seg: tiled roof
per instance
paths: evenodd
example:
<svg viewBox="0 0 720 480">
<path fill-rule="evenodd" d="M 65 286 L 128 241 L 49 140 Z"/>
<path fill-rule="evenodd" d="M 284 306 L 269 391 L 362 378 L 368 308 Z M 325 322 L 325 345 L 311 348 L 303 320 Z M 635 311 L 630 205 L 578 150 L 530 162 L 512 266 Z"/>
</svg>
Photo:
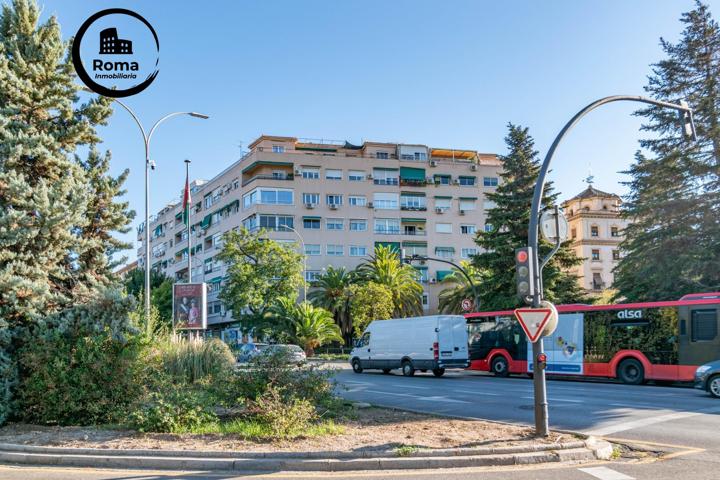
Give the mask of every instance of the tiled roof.
<svg viewBox="0 0 720 480">
<path fill-rule="evenodd" d="M 604 192 L 599 190 L 595 188 L 590 184 L 585 190 L 580 193 L 567 201 L 570 201 L 580 199 L 587 199 L 596 197 L 613 198 L 621 198 L 617 194 Z"/>
</svg>

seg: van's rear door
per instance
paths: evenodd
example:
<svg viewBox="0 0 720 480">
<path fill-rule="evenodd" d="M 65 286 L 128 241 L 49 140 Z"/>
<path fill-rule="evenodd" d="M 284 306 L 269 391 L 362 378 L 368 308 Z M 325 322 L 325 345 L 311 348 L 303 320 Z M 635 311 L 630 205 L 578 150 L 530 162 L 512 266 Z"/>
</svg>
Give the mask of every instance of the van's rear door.
<svg viewBox="0 0 720 480">
<path fill-rule="evenodd" d="M 453 360 L 462 360 L 464 361 L 468 359 L 468 336 L 467 323 L 465 318 L 461 316 L 457 316 L 451 318 L 453 345 Z"/>
<path fill-rule="evenodd" d="M 449 320 L 453 317 L 445 316 L 438 316 L 437 329 L 437 339 L 439 346 L 439 361 L 449 360 L 453 358 L 454 342 L 453 335 L 452 322 Z"/>
</svg>

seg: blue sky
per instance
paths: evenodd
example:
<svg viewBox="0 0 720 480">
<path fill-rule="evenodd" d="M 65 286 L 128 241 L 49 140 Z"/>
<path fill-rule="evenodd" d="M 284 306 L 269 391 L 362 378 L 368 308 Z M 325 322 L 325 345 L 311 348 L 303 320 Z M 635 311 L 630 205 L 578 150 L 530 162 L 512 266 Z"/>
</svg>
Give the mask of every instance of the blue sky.
<svg viewBox="0 0 720 480">
<path fill-rule="evenodd" d="M 180 194 L 184 181 L 184 158 L 192 159 L 192 178 L 210 178 L 239 157 L 241 148 L 263 133 L 344 140 L 356 143 L 368 140 L 422 143 L 436 147 L 468 148 L 503 154 L 507 121 L 528 126 L 542 155 L 567 120 L 580 108 L 599 97 L 614 94 L 642 94 L 652 64 L 662 58 L 659 37 L 675 41 L 681 31 L 680 14 L 692 8 L 692 0 L 519 1 L 269 1 L 108 1 L 78 2 L 40 0 L 44 17 L 56 14 L 66 38 L 74 34 L 85 19 L 102 8 L 125 7 L 140 13 L 153 24 L 160 41 L 160 74 L 146 91 L 126 100 L 148 127 L 167 112 L 190 109 L 212 115 L 208 121 L 180 117 L 160 126 L 152 142 L 152 156 L 158 166 L 152 178 L 152 213 Z M 607 105 L 583 120 L 557 152 L 551 176 L 564 199 L 581 191 L 590 165 L 598 188 L 624 194 L 621 171 L 628 167 L 638 146 L 640 119 L 631 115 L 638 105 L 626 104 Z M 104 148 L 112 151 L 114 172 L 129 167 L 128 199 L 138 214 L 134 228 L 144 215 L 144 154 L 139 132 L 127 113 L 117 109 L 108 126 L 100 129 Z M 708 1 L 716 18 L 720 16 L 720 0 Z M 125 237 L 136 244 L 134 231 Z"/>
</svg>

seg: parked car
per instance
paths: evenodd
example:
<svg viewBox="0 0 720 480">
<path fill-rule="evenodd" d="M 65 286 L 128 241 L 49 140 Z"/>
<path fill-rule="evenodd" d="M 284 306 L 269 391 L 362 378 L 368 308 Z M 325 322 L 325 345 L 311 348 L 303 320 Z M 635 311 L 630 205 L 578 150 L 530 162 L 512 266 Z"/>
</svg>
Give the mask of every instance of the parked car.
<svg viewBox="0 0 720 480">
<path fill-rule="evenodd" d="M 258 355 L 268 344 L 256 343 L 245 343 L 240 345 L 238 354 L 237 355 L 237 363 L 245 363 L 249 362 L 252 358 Z"/>
<path fill-rule="evenodd" d="M 416 370 L 424 371 L 431 370 L 436 377 L 442 376 L 447 368 L 465 368 L 469 367 L 468 346 L 468 335 L 465 317 L 458 315 L 436 315 L 420 317 L 384 320 L 376 320 L 371 323 L 357 342 L 350 355 L 350 363 L 355 373 L 362 373 L 364 369 L 379 369 L 387 374 L 393 369 L 400 368 L 404 376 L 413 376 Z"/>
<path fill-rule="evenodd" d="M 695 375 L 695 388 L 701 389 L 706 391 L 716 398 L 720 398 L 720 360 L 716 360 L 705 364 L 697 368 Z"/>
<path fill-rule="evenodd" d="M 288 357 L 288 363 L 295 364 L 299 366 L 305 363 L 307 359 L 304 351 L 300 346 L 291 344 L 272 344 L 268 345 L 263 345 L 259 350 L 259 354 L 262 355 L 275 353 L 279 351 L 283 351 L 287 353 Z"/>
</svg>

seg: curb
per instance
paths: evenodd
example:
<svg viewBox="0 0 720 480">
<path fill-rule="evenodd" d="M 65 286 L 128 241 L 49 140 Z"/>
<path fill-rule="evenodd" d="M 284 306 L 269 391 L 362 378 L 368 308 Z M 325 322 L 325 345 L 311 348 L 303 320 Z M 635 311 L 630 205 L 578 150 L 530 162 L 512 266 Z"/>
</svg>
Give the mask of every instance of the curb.
<svg viewBox="0 0 720 480">
<path fill-rule="evenodd" d="M 612 447 L 608 442 L 590 437 L 584 441 L 521 447 L 440 449 L 436 450 L 423 449 L 402 457 L 391 451 L 329 452 L 233 452 L 134 450 L 79 449 L 8 444 L 0 444 L 0 463 L 101 468 L 189 470 L 277 471 L 316 471 L 335 472 L 340 471 L 450 468 L 521 465 L 544 463 L 577 462 L 611 458 Z"/>
</svg>

